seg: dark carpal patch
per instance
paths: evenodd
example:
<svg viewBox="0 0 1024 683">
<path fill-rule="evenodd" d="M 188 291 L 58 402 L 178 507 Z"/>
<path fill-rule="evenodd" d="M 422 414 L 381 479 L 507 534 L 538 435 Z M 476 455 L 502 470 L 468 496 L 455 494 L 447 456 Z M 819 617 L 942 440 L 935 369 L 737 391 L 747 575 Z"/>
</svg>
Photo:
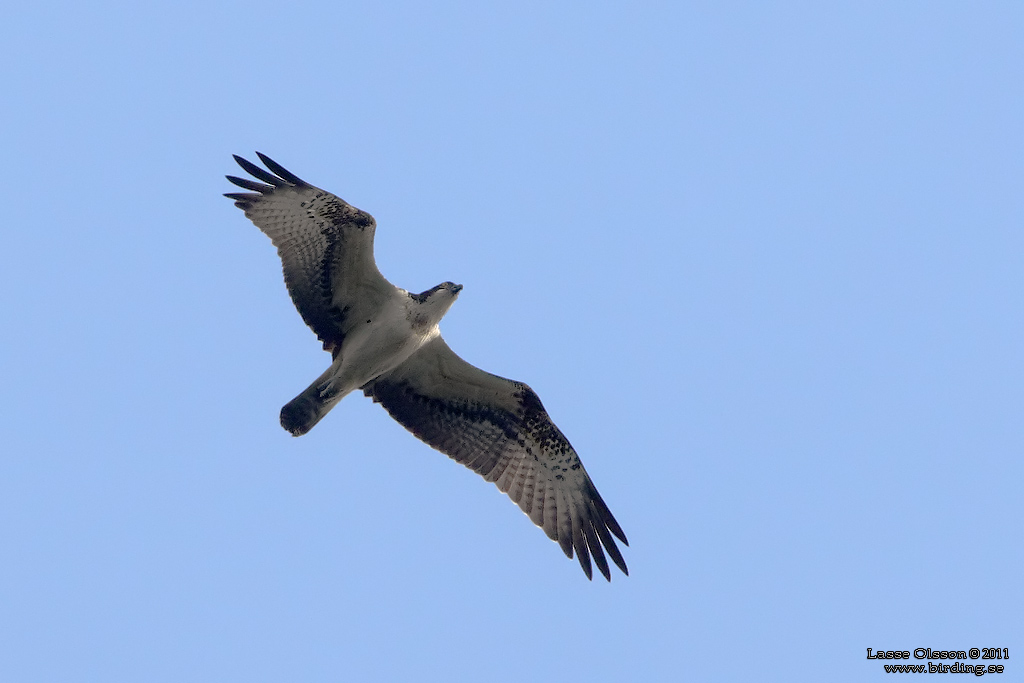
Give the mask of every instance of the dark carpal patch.
<svg viewBox="0 0 1024 683">
<path fill-rule="evenodd" d="M 319 209 L 319 216 L 339 228 L 354 227 L 361 230 L 374 225 L 374 219 L 368 214 L 342 201 L 325 201 Z M 322 198 L 318 195 L 317 199 Z"/>
</svg>

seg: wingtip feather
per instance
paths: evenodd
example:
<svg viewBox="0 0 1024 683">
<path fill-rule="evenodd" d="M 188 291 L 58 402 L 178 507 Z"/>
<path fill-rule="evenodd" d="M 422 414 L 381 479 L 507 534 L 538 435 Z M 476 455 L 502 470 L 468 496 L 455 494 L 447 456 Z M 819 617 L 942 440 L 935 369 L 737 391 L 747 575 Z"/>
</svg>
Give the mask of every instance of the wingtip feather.
<svg viewBox="0 0 1024 683">
<path fill-rule="evenodd" d="M 263 194 L 267 194 L 271 192 L 275 189 L 274 186 L 261 183 L 231 175 L 226 175 L 225 178 L 234 185 Z"/>
<path fill-rule="evenodd" d="M 582 521 L 573 513 L 572 520 L 572 544 L 575 550 L 578 562 L 589 580 L 592 580 L 592 568 L 590 556 L 587 547 L 582 528 Z"/>
<path fill-rule="evenodd" d="M 588 519 L 583 521 L 583 530 L 587 545 L 593 561 L 604 578 L 610 582 L 611 579 L 609 567 L 597 534 L 594 529 L 593 520 Z"/>
<path fill-rule="evenodd" d="M 585 553 L 579 552 L 577 554 L 579 562 L 588 580 L 593 581 L 593 574 L 589 556 Z"/>
<path fill-rule="evenodd" d="M 267 171 L 246 159 L 238 155 L 232 156 L 241 168 L 251 175 L 278 188 L 286 187 L 288 184 L 285 180 Z"/>
<path fill-rule="evenodd" d="M 307 185 L 307 183 L 297 176 L 286 169 L 268 156 L 262 153 L 257 151 L 256 154 L 269 170 L 289 183 L 299 186 Z"/>
</svg>

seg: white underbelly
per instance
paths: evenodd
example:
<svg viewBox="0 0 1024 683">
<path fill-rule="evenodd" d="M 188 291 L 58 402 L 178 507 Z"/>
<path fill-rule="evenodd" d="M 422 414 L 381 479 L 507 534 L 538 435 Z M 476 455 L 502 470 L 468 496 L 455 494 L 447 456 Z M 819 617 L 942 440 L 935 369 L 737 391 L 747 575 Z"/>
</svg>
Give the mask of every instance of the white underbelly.
<svg viewBox="0 0 1024 683">
<path fill-rule="evenodd" d="M 334 388 L 346 392 L 356 389 L 394 368 L 406 360 L 421 346 L 439 333 L 436 325 L 427 330 L 417 330 L 409 321 L 403 312 L 399 310 L 399 314 L 367 324 L 359 325 L 347 334 L 336 362 L 338 366 L 331 384 Z"/>
</svg>

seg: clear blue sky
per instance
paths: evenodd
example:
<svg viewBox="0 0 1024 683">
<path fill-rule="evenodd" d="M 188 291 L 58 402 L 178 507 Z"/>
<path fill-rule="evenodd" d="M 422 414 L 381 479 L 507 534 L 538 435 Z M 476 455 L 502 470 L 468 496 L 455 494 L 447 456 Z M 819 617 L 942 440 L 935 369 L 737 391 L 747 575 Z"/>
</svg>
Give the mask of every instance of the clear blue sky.
<svg viewBox="0 0 1024 683">
<path fill-rule="evenodd" d="M 1024 502 L 1024 7 L 1018 2 L 760 3 L 19 3 L 4 10 L 0 147 L 4 176 L 0 422 L 0 681 L 752 681 L 889 680 L 865 649 L 1010 647 L 1010 675 L 1024 675 Z M 352 394 L 306 437 L 292 438 L 277 425 L 278 410 L 330 362 L 287 298 L 273 246 L 226 198 L 232 155 L 259 151 L 377 217 L 377 261 L 389 280 L 416 292 L 450 279 L 466 287 L 441 326 L 453 349 L 482 368 L 531 383 L 573 444 L 629 537 L 630 576 L 591 582 L 494 487 L 416 440 L 369 400 Z"/>
</svg>

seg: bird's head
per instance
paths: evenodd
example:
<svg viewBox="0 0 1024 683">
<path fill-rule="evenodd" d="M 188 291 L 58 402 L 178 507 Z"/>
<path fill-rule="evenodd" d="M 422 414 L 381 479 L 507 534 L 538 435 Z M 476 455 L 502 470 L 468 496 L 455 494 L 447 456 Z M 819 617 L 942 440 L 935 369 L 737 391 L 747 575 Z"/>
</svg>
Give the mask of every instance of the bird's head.
<svg viewBox="0 0 1024 683">
<path fill-rule="evenodd" d="M 419 303 L 421 310 L 432 323 L 436 324 L 447 312 L 458 296 L 464 286 L 448 282 L 444 282 L 419 294 L 411 295 L 413 299 Z"/>
</svg>

